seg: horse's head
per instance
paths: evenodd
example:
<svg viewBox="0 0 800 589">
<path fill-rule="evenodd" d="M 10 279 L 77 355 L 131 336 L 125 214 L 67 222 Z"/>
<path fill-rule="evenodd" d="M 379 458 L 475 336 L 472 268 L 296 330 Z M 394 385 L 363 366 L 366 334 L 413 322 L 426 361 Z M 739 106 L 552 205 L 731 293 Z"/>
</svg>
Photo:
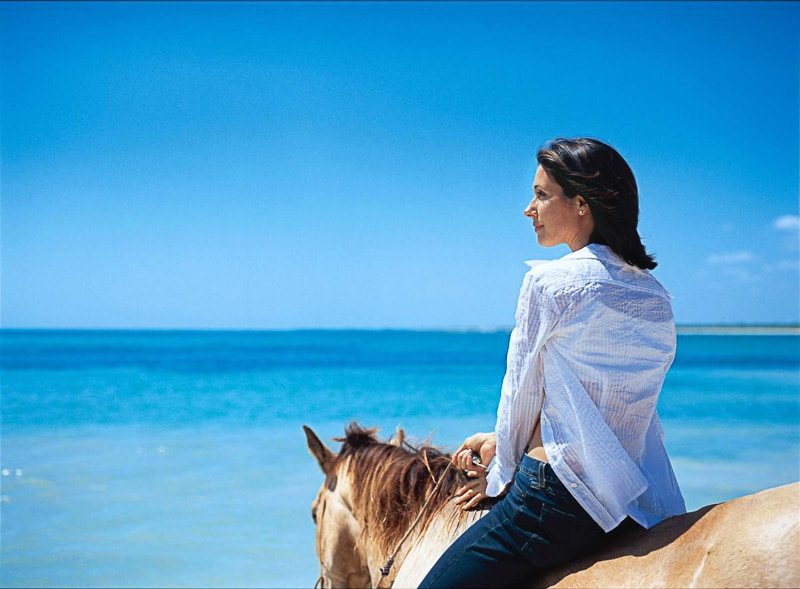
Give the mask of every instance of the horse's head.
<svg viewBox="0 0 800 589">
<path fill-rule="evenodd" d="M 389 556 L 403 558 L 398 548 L 409 549 L 409 543 L 403 544 L 409 530 L 422 534 L 435 514 L 439 512 L 463 476 L 455 469 L 449 469 L 450 456 L 431 446 L 414 447 L 405 442 L 405 434 L 401 428 L 388 443 L 377 441 L 374 429 L 364 429 L 354 423 L 346 429 L 344 438 L 335 439 L 344 443 L 338 455 L 325 446 L 311 429 L 304 425 L 309 450 L 322 469 L 325 479 L 312 505 L 312 516 L 316 524 L 316 545 L 321 567 L 320 579 L 324 587 L 370 587 L 381 582 L 390 585 L 394 575 L 387 570 L 388 577 L 381 577 L 382 569 Z"/>
<path fill-rule="evenodd" d="M 353 496 L 350 479 L 346 472 L 346 461 L 329 450 L 310 427 L 303 426 L 307 439 L 308 448 L 325 475 L 325 479 L 312 504 L 311 514 L 316 526 L 316 548 L 321 567 L 320 580 L 323 588 L 346 587 L 371 587 L 371 580 L 367 560 L 360 542 L 361 534 L 361 525 L 353 513 Z"/>
</svg>

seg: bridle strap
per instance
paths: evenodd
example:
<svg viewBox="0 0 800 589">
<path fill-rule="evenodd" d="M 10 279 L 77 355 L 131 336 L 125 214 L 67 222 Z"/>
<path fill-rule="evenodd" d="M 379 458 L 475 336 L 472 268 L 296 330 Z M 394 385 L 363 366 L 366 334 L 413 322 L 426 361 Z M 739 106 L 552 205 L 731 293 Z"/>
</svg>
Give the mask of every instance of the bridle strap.
<svg viewBox="0 0 800 589">
<path fill-rule="evenodd" d="M 343 582 L 343 586 L 348 587 L 348 579 L 341 576 L 335 574 L 327 567 L 320 561 L 320 566 L 330 578 L 334 580 Z M 320 575 L 314 585 L 314 589 L 325 589 L 323 575 Z"/>
</svg>

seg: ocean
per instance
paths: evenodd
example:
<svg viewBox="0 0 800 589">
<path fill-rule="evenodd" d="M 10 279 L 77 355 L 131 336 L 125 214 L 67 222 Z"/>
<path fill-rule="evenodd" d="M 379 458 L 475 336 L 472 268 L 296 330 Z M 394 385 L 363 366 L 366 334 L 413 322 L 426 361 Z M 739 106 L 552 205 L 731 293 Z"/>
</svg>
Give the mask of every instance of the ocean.
<svg viewBox="0 0 800 589">
<path fill-rule="evenodd" d="M 310 506 L 323 477 L 307 450 L 302 425 L 309 425 L 335 450 L 346 425 L 354 420 L 388 438 L 400 424 L 412 443 L 427 441 L 450 451 L 472 432 L 492 430 L 505 364 L 509 332 L 362 331 L 92 331 L 0 330 L 0 417 L 0 586 L 11 587 L 312 587 L 318 574 Z M 679 335 L 677 358 L 667 376 L 658 407 L 666 433 L 665 442 L 689 510 L 800 479 L 800 335 Z"/>
</svg>

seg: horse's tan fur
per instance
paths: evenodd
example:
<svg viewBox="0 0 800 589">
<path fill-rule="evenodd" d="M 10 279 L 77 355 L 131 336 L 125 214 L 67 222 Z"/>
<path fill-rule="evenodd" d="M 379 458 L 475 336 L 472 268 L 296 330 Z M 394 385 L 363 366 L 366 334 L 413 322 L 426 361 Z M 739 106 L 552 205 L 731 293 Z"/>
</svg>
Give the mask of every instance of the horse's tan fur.
<svg viewBox="0 0 800 589">
<path fill-rule="evenodd" d="M 448 456 L 431 447 L 415 448 L 405 443 L 401 429 L 389 445 L 376 441 L 373 430 L 365 430 L 352 423 L 347 429 L 340 454 L 332 454 L 309 428 L 305 428 L 310 450 L 327 476 L 314 503 L 317 519 L 317 547 L 324 587 L 377 586 L 381 578 L 379 570 L 430 496 L 436 477 L 446 476 L 412 534 L 403 542 L 390 574 L 380 586 L 416 587 L 439 556 L 465 529 L 486 513 L 479 511 L 464 512 L 447 499 L 463 480 L 453 468 L 447 469 Z M 649 530 L 612 531 L 607 546 L 587 558 L 551 570 L 532 580 L 530 587 L 800 587 L 800 483 L 772 489 L 670 518 Z"/>
<path fill-rule="evenodd" d="M 541 586 L 572 587 L 800 587 L 800 484 L 793 483 L 718 504 L 704 507 L 693 512 L 671 518 L 650 529 L 631 532 L 600 553 L 553 572 L 542 579 Z"/>
</svg>

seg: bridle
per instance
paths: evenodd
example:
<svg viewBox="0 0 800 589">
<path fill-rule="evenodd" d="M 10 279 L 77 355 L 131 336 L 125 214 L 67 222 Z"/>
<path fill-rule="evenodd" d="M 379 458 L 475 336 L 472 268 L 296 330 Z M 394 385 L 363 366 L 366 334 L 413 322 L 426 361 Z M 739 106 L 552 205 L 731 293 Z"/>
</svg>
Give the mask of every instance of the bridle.
<svg viewBox="0 0 800 589">
<path fill-rule="evenodd" d="M 348 579 L 335 574 L 326 566 L 320 561 L 320 565 L 322 569 L 326 572 L 329 577 L 336 581 L 343 582 L 343 586 L 346 587 L 348 586 Z M 323 575 L 320 575 L 314 585 L 314 589 L 325 589 Z"/>
</svg>

